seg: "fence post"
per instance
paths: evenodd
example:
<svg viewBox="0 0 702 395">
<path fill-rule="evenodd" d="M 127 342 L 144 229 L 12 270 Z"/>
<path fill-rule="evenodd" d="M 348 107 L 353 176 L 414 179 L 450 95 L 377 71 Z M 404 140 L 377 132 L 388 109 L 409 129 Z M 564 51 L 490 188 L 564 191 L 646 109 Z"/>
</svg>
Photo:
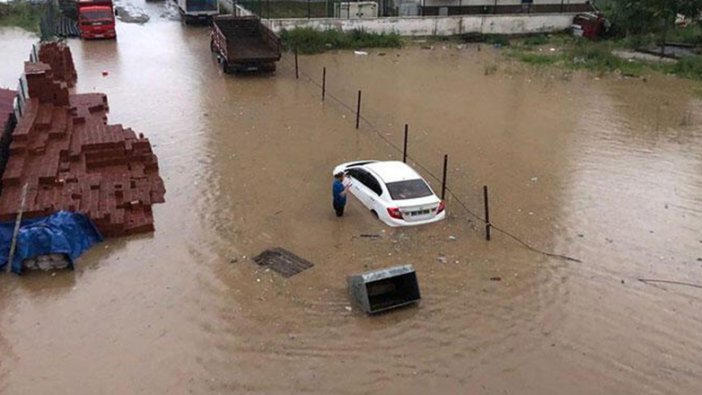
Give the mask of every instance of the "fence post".
<svg viewBox="0 0 702 395">
<path fill-rule="evenodd" d="M 356 122 L 356 129 L 359 129 L 360 121 L 361 100 L 361 97 L 362 93 L 360 89 L 358 92 L 357 99 L 357 103 Z"/>
<path fill-rule="evenodd" d="M 326 100 L 325 99 L 326 83 L 326 67 L 323 67 L 323 71 L 322 86 L 322 101 Z"/>
<path fill-rule="evenodd" d="M 488 188 L 485 184 L 483 187 L 484 197 L 485 220 L 486 224 L 485 226 L 486 234 L 486 240 L 490 241 L 491 239 L 490 233 L 491 229 L 491 225 L 489 215 L 488 191 Z"/>
<path fill-rule="evenodd" d="M 295 71 L 296 79 L 299 79 L 298 62 L 298 51 L 296 46 L 294 54 L 295 60 Z"/>
<path fill-rule="evenodd" d="M 442 187 L 441 200 L 445 200 L 446 185 L 447 173 L 448 155 L 444 155 L 443 170 Z"/>
<path fill-rule="evenodd" d="M 22 190 L 19 211 L 17 215 L 13 232 L 11 242 L 7 265 L 6 272 L 10 272 L 14 258 L 16 248 L 16 244 L 19 230 L 21 224 L 23 213 L 25 206 L 27 192 L 28 188 L 28 184 L 25 184 Z"/>
<path fill-rule="evenodd" d="M 311 17 L 311 7 L 310 0 L 307 0 L 307 18 L 310 19 Z"/>
<path fill-rule="evenodd" d="M 407 155 L 408 135 L 408 124 L 405 124 L 404 129 L 404 135 L 403 154 L 403 163 L 406 163 Z"/>
</svg>

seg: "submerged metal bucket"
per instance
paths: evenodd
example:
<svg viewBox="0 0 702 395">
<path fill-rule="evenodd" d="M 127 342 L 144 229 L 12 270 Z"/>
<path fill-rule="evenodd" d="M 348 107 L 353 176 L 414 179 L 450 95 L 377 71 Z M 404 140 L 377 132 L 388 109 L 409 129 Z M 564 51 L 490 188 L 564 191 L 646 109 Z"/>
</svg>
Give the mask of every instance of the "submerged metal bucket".
<svg viewBox="0 0 702 395">
<path fill-rule="evenodd" d="M 415 303 L 421 298 L 415 270 L 411 265 L 402 265 L 349 276 L 347 280 L 350 297 L 367 313 L 373 314 Z"/>
</svg>

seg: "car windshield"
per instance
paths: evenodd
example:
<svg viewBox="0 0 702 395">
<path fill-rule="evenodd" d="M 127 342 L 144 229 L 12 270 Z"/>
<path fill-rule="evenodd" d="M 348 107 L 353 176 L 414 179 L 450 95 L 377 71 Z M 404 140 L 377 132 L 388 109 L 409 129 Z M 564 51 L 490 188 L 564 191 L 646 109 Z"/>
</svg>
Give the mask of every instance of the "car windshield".
<svg viewBox="0 0 702 395">
<path fill-rule="evenodd" d="M 432 195 L 432 192 L 424 180 L 420 179 L 413 179 L 415 180 L 410 180 L 388 183 L 386 185 L 393 200 L 404 200 L 424 197 Z"/>
<path fill-rule="evenodd" d="M 218 4 L 216 0 L 187 0 L 186 5 L 187 9 L 193 11 L 213 11 L 218 9 Z"/>
<path fill-rule="evenodd" d="M 82 16 L 84 20 L 89 20 L 93 21 L 102 20 L 108 20 L 112 19 L 112 12 L 108 9 L 104 10 L 91 10 L 82 12 Z"/>
</svg>

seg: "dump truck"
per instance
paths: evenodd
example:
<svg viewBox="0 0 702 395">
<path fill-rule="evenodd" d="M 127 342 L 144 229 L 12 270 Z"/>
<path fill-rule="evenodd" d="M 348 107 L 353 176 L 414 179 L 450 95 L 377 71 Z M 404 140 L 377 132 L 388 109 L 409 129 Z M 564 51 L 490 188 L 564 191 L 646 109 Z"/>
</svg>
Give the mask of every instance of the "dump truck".
<svg viewBox="0 0 702 395">
<path fill-rule="evenodd" d="M 225 73 L 248 71 L 274 71 L 276 67 L 275 62 L 280 60 L 282 47 L 278 36 L 261 22 L 257 16 L 237 16 L 228 15 L 214 17 L 211 32 L 211 49 L 217 56 L 222 68 Z"/>
<path fill-rule="evenodd" d="M 85 39 L 116 38 L 115 20 L 114 13 L 114 8 L 112 0 L 77 0 L 77 9 L 78 25 L 80 33 L 80 37 Z"/>
</svg>

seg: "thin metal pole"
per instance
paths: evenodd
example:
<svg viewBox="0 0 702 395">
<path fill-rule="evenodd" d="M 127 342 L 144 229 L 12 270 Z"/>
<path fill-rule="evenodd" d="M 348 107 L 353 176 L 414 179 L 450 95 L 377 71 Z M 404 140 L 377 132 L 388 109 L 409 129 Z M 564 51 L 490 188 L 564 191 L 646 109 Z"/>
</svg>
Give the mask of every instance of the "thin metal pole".
<svg viewBox="0 0 702 395">
<path fill-rule="evenodd" d="M 485 218 L 486 226 L 485 231 L 486 229 L 486 240 L 491 240 L 490 232 L 491 230 L 491 225 L 489 215 L 488 191 L 488 189 L 487 185 L 483 186 L 484 198 Z"/>
<path fill-rule="evenodd" d="M 308 13 L 307 17 L 308 19 L 311 18 L 311 11 L 310 0 L 307 0 L 307 15 Z"/>
<path fill-rule="evenodd" d="M 361 97 L 362 93 L 360 89 L 358 92 L 357 101 L 356 124 L 356 129 L 359 129 L 360 121 L 361 100 Z"/>
<path fill-rule="evenodd" d="M 446 185 L 447 173 L 448 155 L 444 155 L 443 169 L 442 188 L 441 199 L 443 200 L 445 199 Z"/>
<path fill-rule="evenodd" d="M 326 100 L 325 99 L 326 83 L 326 67 L 323 67 L 323 71 L 322 86 L 322 101 Z"/>
<path fill-rule="evenodd" d="M 407 155 L 408 135 L 408 124 L 405 124 L 404 129 L 404 136 L 403 155 L 403 163 L 406 163 Z"/>
<path fill-rule="evenodd" d="M 295 49 L 295 54 L 294 52 L 295 60 L 295 69 L 296 79 L 299 79 L 298 62 L 298 51 L 296 47 Z"/>
<path fill-rule="evenodd" d="M 17 237 L 19 230 L 25 206 L 28 184 L 25 184 L 22 191 L 19 211 L 16 220 L 12 237 L 6 272 L 10 272 L 15 253 Z"/>
</svg>

